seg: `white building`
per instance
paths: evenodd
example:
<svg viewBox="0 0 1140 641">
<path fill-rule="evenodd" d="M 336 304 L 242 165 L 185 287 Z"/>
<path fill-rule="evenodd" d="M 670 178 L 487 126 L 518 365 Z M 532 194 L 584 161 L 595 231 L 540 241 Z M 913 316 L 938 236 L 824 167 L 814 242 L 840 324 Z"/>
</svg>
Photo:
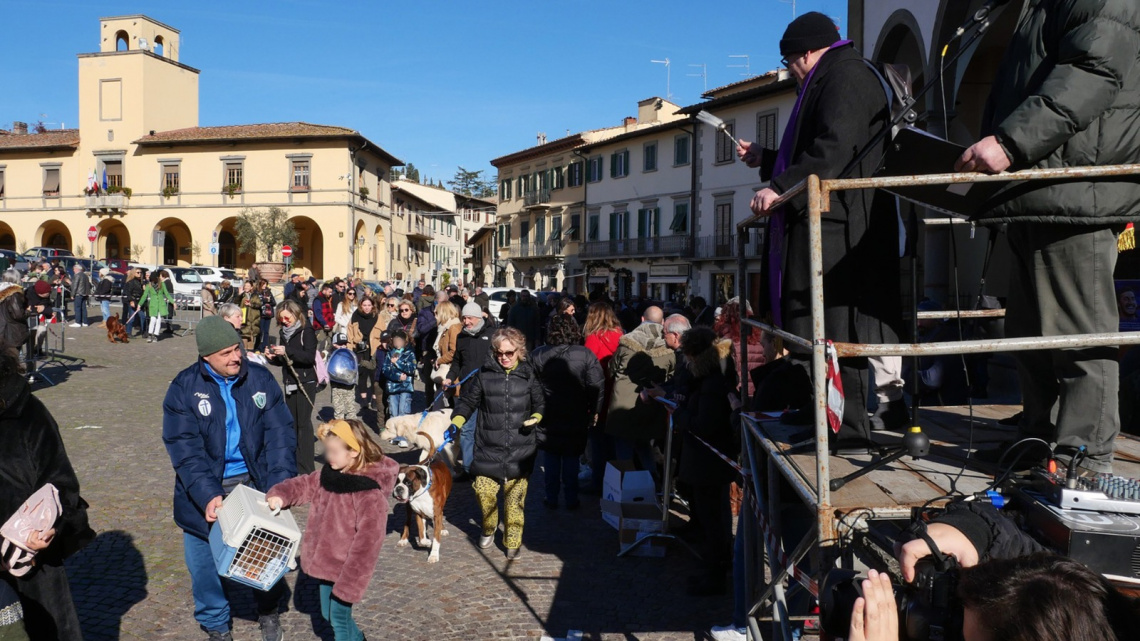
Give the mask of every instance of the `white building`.
<svg viewBox="0 0 1140 641">
<path fill-rule="evenodd" d="M 768 184 L 761 181 L 757 169 L 750 168 L 738 159 L 733 141 L 716 129 L 698 121 L 693 152 L 696 189 L 694 198 L 692 295 L 700 295 L 713 305 L 718 305 L 737 294 L 736 225 L 751 216 L 750 203 L 755 193 Z M 725 121 L 728 131 L 739 140 L 753 142 L 770 149 L 777 149 L 796 97 L 796 82 L 783 69 L 705 92 L 706 101 L 682 109 L 681 114 L 692 115 L 704 110 Z M 755 230 L 750 236 L 747 248 L 750 299 L 756 299 L 760 282 L 763 230 Z"/>
</svg>

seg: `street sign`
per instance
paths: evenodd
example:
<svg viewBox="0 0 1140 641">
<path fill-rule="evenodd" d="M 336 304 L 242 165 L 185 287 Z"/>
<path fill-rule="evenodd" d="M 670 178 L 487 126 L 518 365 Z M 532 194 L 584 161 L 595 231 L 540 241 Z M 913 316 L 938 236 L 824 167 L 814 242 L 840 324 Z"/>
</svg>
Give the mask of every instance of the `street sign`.
<svg viewBox="0 0 1140 641">
<path fill-rule="evenodd" d="M 209 244 L 209 253 L 215 256 L 219 254 L 219 243 L 214 242 Z"/>
<path fill-rule="evenodd" d="M 291 245 L 284 245 L 281 249 L 281 254 L 283 258 L 288 258 L 292 256 L 293 251 Z"/>
<path fill-rule="evenodd" d="M 217 243 L 219 236 L 219 232 L 215 230 L 215 231 L 212 232 L 212 240 Z"/>
<path fill-rule="evenodd" d="M 98 229 L 94 226 L 90 226 L 87 232 L 87 239 L 91 242 L 96 242 L 98 235 Z"/>
<path fill-rule="evenodd" d="M 156 247 L 160 247 L 164 246 L 165 241 L 166 233 L 165 231 L 155 231 L 153 233 L 152 244 Z"/>
</svg>

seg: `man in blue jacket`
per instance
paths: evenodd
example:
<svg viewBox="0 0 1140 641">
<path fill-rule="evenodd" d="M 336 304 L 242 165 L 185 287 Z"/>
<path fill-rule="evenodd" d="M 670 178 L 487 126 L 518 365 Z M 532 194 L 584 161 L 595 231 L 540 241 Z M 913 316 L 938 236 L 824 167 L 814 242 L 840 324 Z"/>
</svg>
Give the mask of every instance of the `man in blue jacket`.
<svg viewBox="0 0 1140 641">
<path fill-rule="evenodd" d="M 296 475 L 295 449 L 296 443 L 293 422 L 280 389 L 272 374 L 264 367 L 243 359 L 240 341 L 232 326 L 218 315 L 205 318 L 196 328 L 196 341 L 200 358 L 173 379 L 163 404 L 163 440 L 176 473 L 173 509 L 175 522 L 184 532 L 185 559 L 191 576 L 196 619 L 212 641 L 231 641 L 229 604 L 215 565 L 207 537 L 224 498 L 239 484 L 250 485 L 263 492 L 278 483 Z M 281 641 L 283 637 L 277 611 L 286 585 L 281 581 L 268 592 L 255 591 L 262 637 L 266 641 Z"/>
</svg>

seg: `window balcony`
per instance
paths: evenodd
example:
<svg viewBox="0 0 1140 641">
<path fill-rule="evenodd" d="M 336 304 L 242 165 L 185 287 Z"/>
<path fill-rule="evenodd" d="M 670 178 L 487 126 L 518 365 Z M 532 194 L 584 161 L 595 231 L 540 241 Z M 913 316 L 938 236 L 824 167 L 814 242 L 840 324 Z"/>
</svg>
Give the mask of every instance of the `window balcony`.
<svg viewBox="0 0 1140 641">
<path fill-rule="evenodd" d="M 89 195 L 85 196 L 86 208 L 90 210 L 120 211 L 124 208 L 125 200 L 124 194 L 119 193 L 107 194 Z"/>
<path fill-rule="evenodd" d="M 716 234 L 716 235 L 700 237 L 697 241 L 695 258 L 707 260 L 721 260 L 735 258 L 736 252 L 737 234 Z M 745 255 L 751 257 L 759 257 L 763 250 L 763 230 L 757 230 L 749 236 L 745 249 Z"/>
<path fill-rule="evenodd" d="M 656 257 L 666 257 L 687 258 L 692 256 L 692 245 L 691 238 L 687 235 L 668 236 L 624 239 L 601 241 L 588 241 L 583 244 L 579 254 L 584 258 Z"/>
<path fill-rule="evenodd" d="M 544 204 L 550 202 L 551 198 L 551 190 L 548 188 L 533 191 L 529 191 L 524 194 L 524 205 L 528 207 Z"/>
<path fill-rule="evenodd" d="M 561 240 L 550 240 L 541 243 L 535 242 L 521 242 L 513 243 L 510 247 L 510 255 L 512 259 L 527 258 L 541 258 L 561 256 L 564 252 L 564 242 Z"/>
<path fill-rule="evenodd" d="M 432 240 L 432 235 L 430 225 L 419 223 L 421 224 L 409 224 L 406 234 L 409 239 L 414 240 Z"/>
</svg>

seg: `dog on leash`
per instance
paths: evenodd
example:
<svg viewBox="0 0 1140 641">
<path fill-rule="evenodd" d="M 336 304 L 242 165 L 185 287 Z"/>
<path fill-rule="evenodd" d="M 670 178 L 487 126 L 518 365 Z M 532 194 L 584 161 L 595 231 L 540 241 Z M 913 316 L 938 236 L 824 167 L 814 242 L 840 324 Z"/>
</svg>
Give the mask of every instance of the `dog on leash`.
<svg viewBox="0 0 1140 641">
<path fill-rule="evenodd" d="M 119 318 L 118 314 L 113 314 L 105 321 L 105 325 L 109 342 L 114 343 L 116 342 L 129 343 L 129 339 L 125 327 Z"/>
<path fill-rule="evenodd" d="M 446 442 L 445 436 L 451 424 L 452 410 L 446 409 L 425 414 L 414 413 L 392 418 L 387 421 L 379 437 L 382 441 L 403 437 L 411 444 L 421 448 L 419 462 L 422 463 L 430 458 L 435 452 L 435 444 L 445 443 L 441 451 L 447 463 L 454 469 L 459 457 L 459 445 L 456 441 Z"/>
<path fill-rule="evenodd" d="M 428 563 L 439 562 L 441 537 L 449 534 L 445 527 L 443 510 L 452 488 L 453 480 L 450 468 L 447 462 L 439 458 L 432 457 L 425 464 L 401 466 L 392 495 L 396 502 L 406 506 L 405 524 L 401 538 L 397 543 L 398 548 L 408 546 L 409 531 L 413 513 L 416 518 L 420 547 L 430 547 Z M 419 432 L 428 442 L 428 451 L 434 452 L 434 442 L 428 433 Z M 431 519 L 433 537 L 428 539 L 425 527 L 425 519 Z"/>
</svg>

